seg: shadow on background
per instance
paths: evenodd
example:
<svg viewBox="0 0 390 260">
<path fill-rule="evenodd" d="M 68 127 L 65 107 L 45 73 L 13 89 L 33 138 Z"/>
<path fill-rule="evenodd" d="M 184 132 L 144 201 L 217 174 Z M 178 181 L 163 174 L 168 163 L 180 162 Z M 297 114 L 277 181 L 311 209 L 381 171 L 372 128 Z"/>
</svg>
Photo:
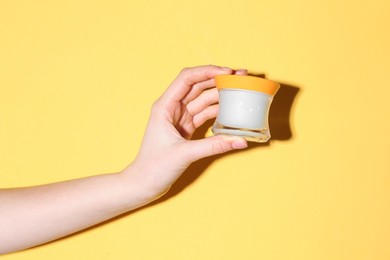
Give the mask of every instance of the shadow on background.
<svg viewBox="0 0 390 260">
<path fill-rule="evenodd" d="M 291 111 L 293 106 L 294 101 L 299 91 L 299 88 L 291 85 L 281 83 L 280 82 L 281 86 L 278 92 L 275 96 L 271 105 L 269 115 L 269 123 L 270 129 L 272 136 L 272 140 L 276 140 L 285 141 L 291 139 L 293 135 L 291 128 L 292 128 L 290 120 Z"/>
<path fill-rule="evenodd" d="M 275 96 L 272 103 L 269 114 L 269 124 L 272 137 L 271 138 L 272 141 L 286 141 L 292 138 L 293 136 L 290 117 L 294 101 L 299 91 L 299 87 L 281 83 L 281 87 Z M 216 160 L 242 151 L 232 151 L 227 154 L 214 156 L 202 159 L 190 165 L 190 166 L 175 183 L 165 195 L 158 199 L 144 206 L 114 218 L 101 223 L 89 228 L 59 239 L 60 240 L 85 232 L 89 230 L 113 221 L 124 216 L 132 214 L 141 210 L 163 202 L 175 196 L 196 181 L 203 172 Z M 199 139 L 204 138 L 207 132 L 214 122 L 214 119 L 208 121 L 195 132 L 192 139 Z M 263 143 L 256 143 L 250 142 L 246 150 L 258 149 L 266 146 L 270 146 L 271 142 Z M 251 75 L 265 78 L 264 74 Z"/>
</svg>

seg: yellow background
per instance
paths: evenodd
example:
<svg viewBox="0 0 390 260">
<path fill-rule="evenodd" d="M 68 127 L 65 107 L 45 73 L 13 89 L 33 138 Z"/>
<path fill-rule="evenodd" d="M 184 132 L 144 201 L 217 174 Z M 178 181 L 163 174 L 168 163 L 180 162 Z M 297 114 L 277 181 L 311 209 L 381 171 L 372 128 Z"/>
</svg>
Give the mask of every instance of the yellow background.
<svg viewBox="0 0 390 260">
<path fill-rule="evenodd" d="M 390 1 L 287 0 L 215 1 L 1 1 L 0 9 L 0 187 L 27 186 L 122 170 L 135 157 L 141 140 L 151 104 L 167 87 L 182 67 L 204 64 L 213 64 L 249 69 L 251 73 L 260 74 L 284 84 L 284 94 L 275 98 L 275 106 L 283 110 L 271 113 L 271 132 L 278 133 L 268 145 L 252 146 L 249 150 L 199 162 L 192 167 L 173 189 L 168 198 L 156 204 L 77 235 L 26 251 L 4 256 L 3 259 L 182 259 L 350 259 L 379 260 L 390 259 L 390 76 Z"/>
</svg>

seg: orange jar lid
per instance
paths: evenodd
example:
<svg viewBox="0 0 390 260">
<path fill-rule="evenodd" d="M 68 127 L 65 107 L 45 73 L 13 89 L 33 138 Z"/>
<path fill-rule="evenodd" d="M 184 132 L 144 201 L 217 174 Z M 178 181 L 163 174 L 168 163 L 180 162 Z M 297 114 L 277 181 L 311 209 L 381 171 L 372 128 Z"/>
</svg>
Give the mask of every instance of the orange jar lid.
<svg viewBox="0 0 390 260">
<path fill-rule="evenodd" d="M 250 90 L 254 91 L 261 92 L 274 96 L 280 87 L 280 84 L 276 82 L 262 78 L 253 76 L 235 75 L 215 75 L 215 81 L 217 89 L 232 88 L 237 89 Z"/>
</svg>

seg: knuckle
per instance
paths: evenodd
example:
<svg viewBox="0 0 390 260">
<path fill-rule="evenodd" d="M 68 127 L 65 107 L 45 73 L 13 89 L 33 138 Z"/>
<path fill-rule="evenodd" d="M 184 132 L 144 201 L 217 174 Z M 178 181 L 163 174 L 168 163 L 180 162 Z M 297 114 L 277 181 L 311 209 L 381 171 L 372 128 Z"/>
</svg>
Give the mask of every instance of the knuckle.
<svg viewBox="0 0 390 260">
<path fill-rule="evenodd" d="M 185 75 L 190 73 L 191 69 L 190 67 L 185 67 L 181 70 L 180 74 L 183 75 Z"/>
<path fill-rule="evenodd" d="M 183 68 L 183 69 L 179 76 L 185 85 L 191 85 L 191 86 L 195 83 L 192 81 L 193 73 L 194 72 L 192 68 L 186 67 L 187 68 Z"/>
<path fill-rule="evenodd" d="M 220 140 L 216 142 L 213 145 L 213 153 L 215 154 L 219 154 L 227 152 L 229 150 L 227 146 L 226 146 L 222 140 Z"/>
<path fill-rule="evenodd" d="M 161 106 L 161 102 L 160 99 L 158 99 L 154 101 L 151 106 L 151 111 L 154 112 L 159 111 Z"/>
</svg>

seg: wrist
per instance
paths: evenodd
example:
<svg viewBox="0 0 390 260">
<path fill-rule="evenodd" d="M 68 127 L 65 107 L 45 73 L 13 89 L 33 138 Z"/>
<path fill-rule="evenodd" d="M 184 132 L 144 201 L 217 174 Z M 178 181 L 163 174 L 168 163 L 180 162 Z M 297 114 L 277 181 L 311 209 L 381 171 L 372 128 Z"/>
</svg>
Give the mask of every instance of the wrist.
<svg viewBox="0 0 390 260">
<path fill-rule="evenodd" d="M 142 206 L 156 200 L 161 197 L 169 191 L 170 185 L 163 185 L 155 176 L 147 166 L 145 167 L 135 161 L 119 173 L 121 180 L 131 194 L 128 195 L 137 202 L 136 203 L 140 206 Z M 154 168 L 153 166 L 149 168 Z"/>
</svg>

